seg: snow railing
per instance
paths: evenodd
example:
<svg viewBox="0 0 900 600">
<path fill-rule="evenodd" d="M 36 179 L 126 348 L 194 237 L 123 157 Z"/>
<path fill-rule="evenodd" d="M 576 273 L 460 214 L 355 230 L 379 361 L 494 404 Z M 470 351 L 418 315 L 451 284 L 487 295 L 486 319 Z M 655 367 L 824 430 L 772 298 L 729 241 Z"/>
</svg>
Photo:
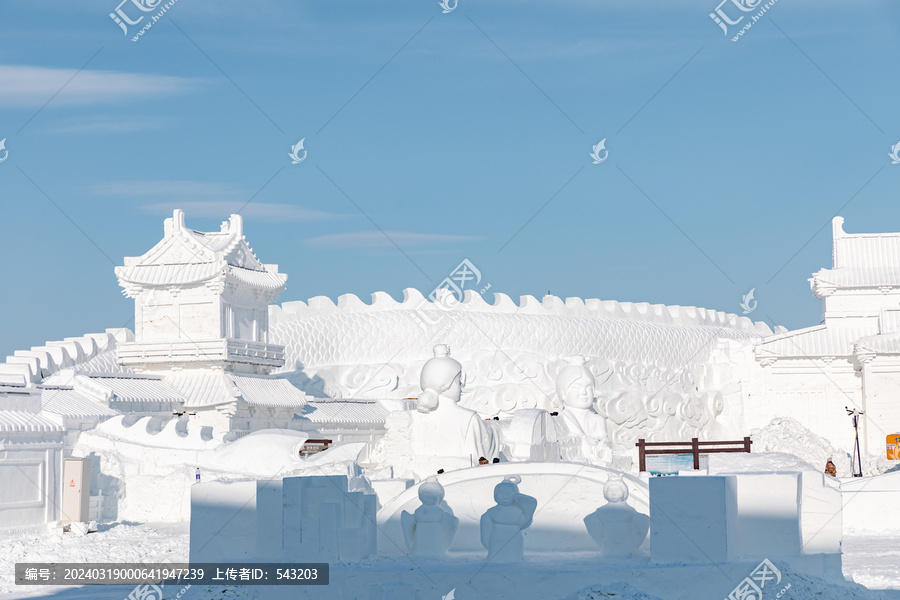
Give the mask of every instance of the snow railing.
<svg viewBox="0 0 900 600">
<path fill-rule="evenodd" d="M 464 310 L 483 313 L 527 315 L 549 315 L 573 317 L 622 318 L 669 325 L 722 327 L 762 336 L 772 335 L 772 331 L 765 322 L 752 322 L 748 317 L 698 307 L 609 301 L 571 297 L 565 299 L 547 294 L 541 301 L 530 295 L 520 296 L 518 305 L 506 294 L 494 292 L 494 304 L 488 304 L 480 293 L 472 290 L 464 290 L 464 299 L 460 303 L 449 291 L 442 295 L 439 301 L 433 301 L 414 288 L 405 288 L 403 292 L 403 301 L 398 301 L 383 291 L 371 293 L 371 304 L 367 304 L 354 294 L 340 295 L 336 304 L 330 297 L 319 296 L 303 301 L 292 301 L 269 306 L 270 327 L 291 322 L 296 319 L 305 319 L 340 313 L 371 313 L 402 310 L 446 310 L 460 307 Z"/>
<path fill-rule="evenodd" d="M 16 351 L 13 356 L 6 357 L 5 363 L 0 363 L 0 383 L 20 385 L 28 385 L 36 383 L 60 370 L 75 367 L 92 359 L 102 352 L 116 347 L 119 343 L 133 340 L 133 334 L 130 330 L 124 329 L 107 329 L 105 333 L 87 334 L 83 336 L 67 338 L 61 341 L 47 341 L 44 346 L 33 346 L 30 350 Z"/>
</svg>

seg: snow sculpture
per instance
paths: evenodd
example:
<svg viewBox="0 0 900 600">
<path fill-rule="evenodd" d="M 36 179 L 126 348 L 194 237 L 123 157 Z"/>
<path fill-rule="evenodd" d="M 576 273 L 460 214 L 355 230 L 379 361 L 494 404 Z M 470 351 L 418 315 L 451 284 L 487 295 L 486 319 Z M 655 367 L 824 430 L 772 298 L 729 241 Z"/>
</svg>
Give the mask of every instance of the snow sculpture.
<svg viewBox="0 0 900 600">
<path fill-rule="evenodd" d="M 491 459 L 499 455 L 499 446 L 493 435 L 476 412 L 459 406 L 461 391 L 462 365 L 449 356 L 450 351 L 448 346 L 440 344 L 434 347 L 434 358 L 427 361 L 422 370 L 420 381 L 422 390 L 417 402 L 417 413 L 412 414 L 411 443 L 412 454 L 419 458 L 433 458 L 445 468 L 470 466 L 472 458 L 484 457 Z"/>
<path fill-rule="evenodd" d="M 591 462 L 609 463 L 611 456 L 611 448 L 607 432 L 607 419 L 596 413 L 593 408 L 596 382 L 592 373 L 585 365 L 585 360 L 581 357 L 571 357 L 568 365 L 561 370 L 556 380 L 556 389 L 559 400 L 565 404 L 565 408 L 560 412 L 569 433 L 576 440 L 570 440 L 570 445 L 574 442 L 576 448 L 580 447 L 580 457 Z"/>
<path fill-rule="evenodd" d="M 522 531 L 530 526 L 538 503 L 535 498 L 519 492 L 518 485 L 521 481 L 521 477 L 514 475 L 505 477 L 494 489 L 494 499 L 497 505 L 488 509 L 481 518 L 480 525 L 481 543 L 488 551 L 487 560 L 499 562 L 516 562 L 523 560 L 524 550 L 524 537 Z"/>
<path fill-rule="evenodd" d="M 445 556 L 455 537 L 459 522 L 446 505 L 442 506 L 444 498 L 444 488 L 435 477 L 430 477 L 419 486 L 418 495 L 422 503 L 412 514 L 406 511 L 401 513 L 401 522 L 405 540 L 408 548 L 413 555 L 435 557 Z"/>
<path fill-rule="evenodd" d="M 626 503 L 630 491 L 621 476 L 611 475 L 602 490 L 607 503 L 583 519 L 588 532 L 600 548 L 602 556 L 632 556 L 646 538 L 649 528 L 649 516 L 640 513 Z"/>
</svg>

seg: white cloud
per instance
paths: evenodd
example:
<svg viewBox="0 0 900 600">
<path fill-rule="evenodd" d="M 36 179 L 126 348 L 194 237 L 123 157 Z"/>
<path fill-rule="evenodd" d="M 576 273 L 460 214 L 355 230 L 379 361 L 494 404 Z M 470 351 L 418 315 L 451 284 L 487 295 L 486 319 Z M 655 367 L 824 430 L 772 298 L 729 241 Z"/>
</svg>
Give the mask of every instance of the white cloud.
<svg viewBox="0 0 900 600">
<path fill-rule="evenodd" d="M 315 210 L 292 204 L 259 202 L 255 200 L 248 202 L 254 194 L 239 187 L 221 183 L 197 181 L 151 181 L 132 180 L 100 184 L 88 188 L 89 194 L 135 200 L 140 202 L 139 209 L 150 214 L 170 215 L 175 208 L 184 210 L 187 217 L 224 218 L 239 211 L 246 218 L 261 221 L 318 221 L 347 218 L 356 216 Z"/>
<path fill-rule="evenodd" d="M 167 119 L 155 116 L 151 118 L 139 118 L 120 116 L 90 116 L 78 119 L 68 119 L 61 121 L 56 125 L 46 128 L 54 133 L 65 134 L 119 133 L 127 133 L 159 129 Z"/>
<path fill-rule="evenodd" d="M 154 204 L 144 207 L 146 211 L 156 214 L 170 215 L 175 208 L 184 210 L 187 217 L 225 217 L 238 212 L 247 219 L 262 221 L 319 221 L 346 218 L 352 216 L 315 210 L 289 204 L 265 203 L 253 201 L 248 204 L 246 200 L 239 202 L 202 201 L 184 202 L 171 202 Z"/>
<path fill-rule="evenodd" d="M 158 180 L 154 181 L 134 180 L 128 180 L 101 184 L 90 187 L 88 191 L 94 195 L 136 198 L 154 198 L 160 201 L 195 201 L 205 199 L 210 199 L 218 201 L 247 201 L 251 195 L 239 187 L 221 183 L 198 181 L 174 180 Z"/>
<path fill-rule="evenodd" d="M 202 85 L 203 80 L 169 76 L 84 69 L 80 71 L 74 69 L 19 65 L 0 65 L 0 107 L 16 107 L 41 106 L 53 97 L 53 104 L 89 104 L 118 102 L 128 100 L 139 100 L 194 91 Z"/>
<path fill-rule="evenodd" d="M 383 232 L 379 231 L 363 231 L 317 236 L 303 240 L 305 244 L 322 248 L 336 249 L 343 248 L 361 248 L 370 249 L 395 248 L 395 243 L 403 249 L 481 240 L 485 238 L 474 236 L 470 236 L 392 231 Z"/>
</svg>

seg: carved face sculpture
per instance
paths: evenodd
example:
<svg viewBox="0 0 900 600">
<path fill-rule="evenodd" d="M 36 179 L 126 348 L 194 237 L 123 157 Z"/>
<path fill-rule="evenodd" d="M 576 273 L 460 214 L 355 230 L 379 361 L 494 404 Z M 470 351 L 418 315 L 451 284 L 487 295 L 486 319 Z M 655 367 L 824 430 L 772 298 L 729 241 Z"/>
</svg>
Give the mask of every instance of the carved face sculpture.
<svg viewBox="0 0 900 600">
<path fill-rule="evenodd" d="M 593 378 L 582 376 L 570 384 L 566 392 L 564 402 L 567 407 L 582 409 L 590 408 L 594 399 L 594 383 Z"/>
<path fill-rule="evenodd" d="M 500 505 L 507 506 L 513 504 L 513 499 L 518 489 L 513 484 L 506 482 L 502 482 L 495 487 L 494 496 L 495 502 Z"/>
<path fill-rule="evenodd" d="M 587 409 L 591 407 L 594 400 L 595 379 L 590 370 L 584 364 L 585 358 L 577 356 L 568 358 L 569 365 L 560 370 L 556 380 L 556 388 L 558 400 L 563 402 L 568 408 Z"/>
<path fill-rule="evenodd" d="M 620 503 L 625 501 L 628 496 L 628 488 L 622 480 L 618 479 L 610 479 L 605 483 L 603 490 L 605 499 L 610 503 Z"/>
<path fill-rule="evenodd" d="M 444 495 L 444 491 L 440 483 L 427 481 L 421 485 L 418 494 L 419 498 L 423 505 L 432 506 L 438 505 L 443 499 Z"/>
</svg>

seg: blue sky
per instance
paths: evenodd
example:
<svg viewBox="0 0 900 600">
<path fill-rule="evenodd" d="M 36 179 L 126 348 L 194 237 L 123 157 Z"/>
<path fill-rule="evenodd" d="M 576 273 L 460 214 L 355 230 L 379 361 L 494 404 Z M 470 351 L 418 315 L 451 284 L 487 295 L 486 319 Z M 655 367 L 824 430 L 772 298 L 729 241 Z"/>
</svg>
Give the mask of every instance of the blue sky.
<svg viewBox="0 0 900 600">
<path fill-rule="evenodd" d="M 162 237 L 162 219 L 181 206 L 191 227 L 210 231 L 242 205 L 247 239 L 264 262 L 277 263 L 290 277 L 282 301 L 384 291 L 399 299 L 407 286 L 428 293 L 465 257 L 478 266 L 492 291 L 540 297 L 544 294 L 698 306 L 739 313 L 741 296 L 754 287 L 759 309 L 750 316 L 794 328 L 819 323 L 820 309 L 805 279 L 831 261 L 831 216 L 842 214 L 847 232 L 900 231 L 899 169 L 887 155 L 900 138 L 900 81 L 896 76 L 900 8 L 885 2 L 777 2 L 735 43 L 709 17 L 717 1 L 462 1 L 447 15 L 436 2 L 254 2 L 179 0 L 135 43 L 109 17 L 117 1 L 5 1 L 0 7 L 0 132 L 10 155 L 0 165 L 4 232 L 1 356 L 50 340 L 132 324 L 133 306 L 117 286 L 112 266 L 146 251 Z M 303 137 L 308 159 L 293 166 L 287 153 Z M 595 166 L 588 153 L 604 137 L 609 158 Z M 721 9 L 734 18 L 748 16 L 729 1 Z M 133 20 L 143 13 L 129 0 L 121 8 Z"/>
</svg>

